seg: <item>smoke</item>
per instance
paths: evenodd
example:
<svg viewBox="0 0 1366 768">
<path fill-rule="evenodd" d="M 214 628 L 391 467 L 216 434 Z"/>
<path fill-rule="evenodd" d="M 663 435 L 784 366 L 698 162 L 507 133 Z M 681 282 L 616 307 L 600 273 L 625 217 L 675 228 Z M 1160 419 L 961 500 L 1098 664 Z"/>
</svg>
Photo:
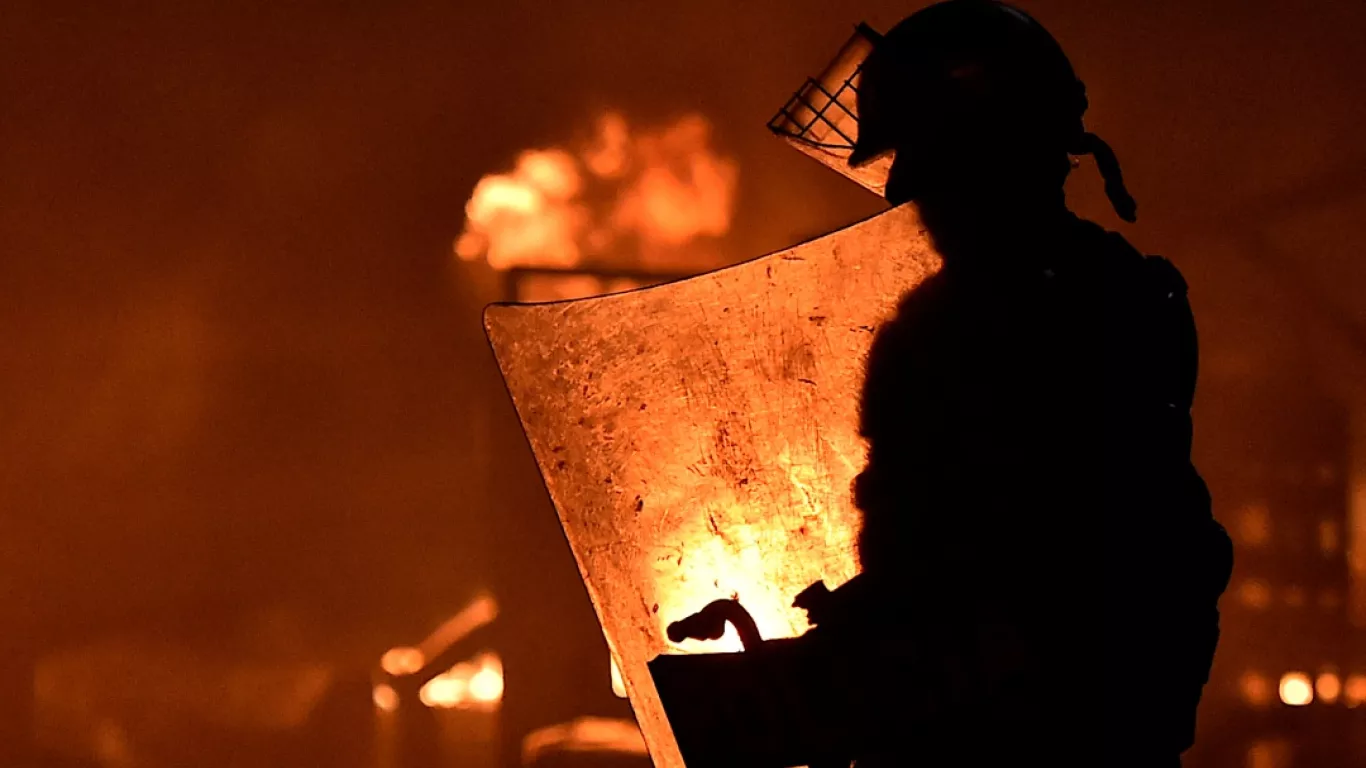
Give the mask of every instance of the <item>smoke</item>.
<svg viewBox="0 0 1366 768">
<path fill-rule="evenodd" d="M 739 170 L 733 160 L 717 153 L 711 144 L 711 125 L 703 116 L 692 114 L 662 127 L 634 130 L 620 113 L 610 112 L 598 118 L 591 137 L 574 147 L 527 150 L 519 155 L 511 171 L 483 176 L 466 204 L 464 228 L 453 248 L 461 260 L 486 260 L 493 268 L 606 266 L 673 271 L 705 270 L 723 261 L 711 241 L 728 233 L 731 225 Z"/>
</svg>

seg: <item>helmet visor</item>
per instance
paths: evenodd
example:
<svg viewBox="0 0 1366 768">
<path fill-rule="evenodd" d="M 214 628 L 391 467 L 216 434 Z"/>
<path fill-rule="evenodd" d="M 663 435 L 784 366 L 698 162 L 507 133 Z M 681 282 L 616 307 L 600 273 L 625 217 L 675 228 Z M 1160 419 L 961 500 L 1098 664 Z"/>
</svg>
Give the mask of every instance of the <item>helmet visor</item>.
<svg viewBox="0 0 1366 768">
<path fill-rule="evenodd" d="M 860 24 L 821 74 L 806 81 L 784 105 L 769 123 L 769 128 L 797 149 L 878 194 L 883 192 L 891 160 L 886 151 L 873 137 L 860 137 L 857 98 L 862 65 L 881 38 L 880 34 L 865 24 Z"/>
</svg>

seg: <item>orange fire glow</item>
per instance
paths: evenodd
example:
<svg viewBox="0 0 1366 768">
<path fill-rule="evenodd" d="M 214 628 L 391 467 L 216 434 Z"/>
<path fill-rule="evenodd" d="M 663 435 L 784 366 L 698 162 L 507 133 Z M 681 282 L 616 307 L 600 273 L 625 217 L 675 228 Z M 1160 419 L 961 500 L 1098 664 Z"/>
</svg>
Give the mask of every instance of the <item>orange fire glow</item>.
<svg viewBox="0 0 1366 768">
<path fill-rule="evenodd" d="M 1356 707 L 1366 702 L 1366 676 L 1360 675 L 1351 675 L 1346 679 L 1343 692 L 1345 697 L 1345 702 L 1348 707 Z"/>
<path fill-rule="evenodd" d="M 495 709 L 501 701 L 504 690 L 503 668 L 499 657 L 492 653 L 485 653 L 469 661 L 457 664 L 445 672 L 431 679 L 419 690 L 419 698 L 423 704 L 431 708 L 446 709 L 450 708 L 488 710 Z"/>
<path fill-rule="evenodd" d="M 788 509 L 802 510 L 800 523 L 786 527 L 776 526 L 732 500 L 725 537 L 717 537 L 709 528 L 709 518 L 702 515 L 680 523 L 680 535 L 688 542 L 680 562 L 654 561 L 653 600 L 659 604 L 658 620 L 662 631 L 668 624 L 699 610 L 714 599 L 735 596 L 753 617 L 763 638 L 792 637 L 808 629 L 805 612 L 792 606 L 793 598 L 809 585 L 809 573 L 769 556 L 774 552 L 820 552 L 832 589 L 852 577 L 858 569 L 852 553 L 857 531 L 857 518 L 846 503 L 828 511 L 823 500 L 841 497 L 832 478 L 817 470 L 820 458 L 788 445 L 776 456 L 775 469 L 786 476 L 788 493 L 779 503 Z M 843 476 L 851 480 L 866 449 L 856 435 L 826 435 L 831 455 L 837 456 Z M 715 641 L 688 641 L 670 645 L 674 652 L 738 652 L 744 648 L 733 626 L 728 626 L 723 637 Z"/>
<path fill-rule="evenodd" d="M 602 115 L 591 140 L 580 147 L 530 150 L 519 155 L 512 171 L 486 176 L 478 182 L 465 208 L 465 228 L 453 245 L 456 256 L 469 261 L 485 259 L 492 268 L 535 267 L 567 268 L 591 262 L 621 263 L 623 257 L 637 267 L 705 270 L 720 265 L 714 253 L 688 246 L 698 239 L 722 236 L 729 230 L 737 175 L 735 163 L 712 150 L 709 123 L 700 115 L 689 115 L 661 129 L 634 131 L 620 113 Z"/>
<path fill-rule="evenodd" d="M 425 656 L 420 649 L 409 647 L 397 647 L 389 650 L 381 658 L 381 668 L 390 675 L 398 676 L 411 674 L 421 670 L 425 663 Z"/>
<path fill-rule="evenodd" d="M 1310 704 L 1314 697 L 1314 689 L 1309 677 L 1305 674 L 1300 672 L 1289 672 L 1282 676 L 1279 686 L 1279 694 L 1282 702 L 1290 706 L 1304 706 Z"/>
<path fill-rule="evenodd" d="M 409 662 L 422 658 L 419 667 L 426 664 L 426 660 L 438 657 L 444 650 L 476 630 L 487 625 L 496 619 L 498 614 L 498 606 L 496 601 L 491 595 L 481 594 L 458 613 L 446 621 L 434 631 L 415 648 L 416 656 L 409 657 Z M 385 659 L 380 659 L 383 667 Z"/>
<path fill-rule="evenodd" d="M 630 721 L 595 717 L 583 717 L 570 722 L 541 728 L 527 735 L 522 742 L 523 765 L 533 765 L 544 755 L 556 753 L 615 753 L 624 755 L 647 756 L 645 743 L 636 724 Z"/>
<path fill-rule="evenodd" d="M 393 687 L 387 684 L 379 684 L 374 687 L 372 691 L 372 699 L 377 709 L 383 712 L 392 712 L 398 709 L 399 703 L 399 695 Z"/>
<path fill-rule="evenodd" d="M 701 532 L 692 539 L 681 564 L 667 567 L 668 575 L 662 573 L 652 581 L 655 598 L 660 605 L 659 622 L 663 627 L 700 609 L 713 600 L 734 596 L 753 617 L 761 635 L 766 638 L 795 636 L 806 629 L 805 613 L 790 606 L 794 596 L 809 584 L 793 582 L 792 574 L 784 570 L 775 570 L 773 562 L 764 557 L 764 552 L 781 551 L 800 544 L 800 537 L 787 531 L 741 524 L 731 526 L 725 540 Z M 728 624 L 722 638 L 712 641 L 687 640 L 671 646 L 675 652 L 738 652 L 744 649 L 734 627 Z"/>
<path fill-rule="evenodd" d="M 1315 682 L 1315 690 L 1319 699 L 1328 704 L 1336 703 L 1342 690 L 1342 682 L 1337 674 L 1330 672 L 1320 673 Z"/>
<path fill-rule="evenodd" d="M 1267 677 L 1256 672 L 1246 672 L 1240 677 L 1239 684 L 1240 691 L 1244 699 L 1250 704 L 1257 707 L 1263 707 L 1271 703 L 1272 699 L 1271 685 Z"/>
</svg>

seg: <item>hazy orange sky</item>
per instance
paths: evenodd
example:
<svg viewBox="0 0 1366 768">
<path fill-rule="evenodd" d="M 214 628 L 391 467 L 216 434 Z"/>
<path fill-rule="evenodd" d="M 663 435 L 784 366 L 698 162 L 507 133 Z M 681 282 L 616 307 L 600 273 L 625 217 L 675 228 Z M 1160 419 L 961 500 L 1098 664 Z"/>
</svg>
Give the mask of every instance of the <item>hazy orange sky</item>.
<svg viewBox="0 0 1366 768">
<path fill-rule="evenodd" d="M 520 149 L 565 142 L 608 106 L 646 123 L 697 110 L 713 120 L 717 144 L 739 162 L 738 211 L 725 246 L 733 259 L 755 256 L 878 210 L 877 200 L 768 137 L 763 124 L 806 75 L 815 73 L 861 19 L 884 29 L 918 5 L 879 2 L 420 2 L 60 4 L 11 0 L 0 11 L 0 366 L 0 568 L 6 620 L 51 636 L 174 606 L 307 599 L 343 622 L 363 622 L 379 610 L 400 623 L 473 588 L 490 566 L 485 487 L 472 475 L 471 411 L 492 408 L 501 428 L 514 429 L 477 324 L 477 307 L 494 297 L 450 257 L 465 198 L 480 175 L 508 167 Z M 1060 39 L 1091 89 L 1092 127 L 1115 146 L 1140 207 L 1133 240 L 1186 266 L 1201 257 L 1182 246 L 1278 212 L 1325 174 L 1350 187 L 1366 167 L 1366 103 L 1361 90 L 1366 4 L 1127 0 L 1102 3 L 1043 0 L 1025 3 Z M 1366 265 L 1353 250 L 1362 235 L 1360 186 L 1353 206 L 1282 225 L 1275 248 L 1341 316 L 1366 328 Z M 1116 227 L 1087 165 L 1075 180 L 1079 208 Z M 525 540 L 558 552 L 558 528 L 548 511 L 526 523 Z M 512 471 L 535 488 L 529 461 Z"/>
</svg>

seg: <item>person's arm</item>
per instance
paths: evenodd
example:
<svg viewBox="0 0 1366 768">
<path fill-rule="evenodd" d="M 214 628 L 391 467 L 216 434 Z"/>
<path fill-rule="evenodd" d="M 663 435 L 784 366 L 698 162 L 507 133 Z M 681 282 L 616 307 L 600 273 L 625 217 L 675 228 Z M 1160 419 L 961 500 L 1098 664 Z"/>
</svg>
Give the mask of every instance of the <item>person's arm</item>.
<svg viewBox="0 0 1366 768">
<path fill-rule="evenodd" d="M 740 653 L 664 655 L 650 661 L 649 668 L 685 762 L 690 765 L 769 768 L 849 762 L 856 753 L 857 736 L 849 715 L 855 703 L 845 699 L 830 681 L 838 678 L 839 657 L 820 634 L 809 633 L 801 638 L 763 641 L 759 648 Z"/>
</svg>

